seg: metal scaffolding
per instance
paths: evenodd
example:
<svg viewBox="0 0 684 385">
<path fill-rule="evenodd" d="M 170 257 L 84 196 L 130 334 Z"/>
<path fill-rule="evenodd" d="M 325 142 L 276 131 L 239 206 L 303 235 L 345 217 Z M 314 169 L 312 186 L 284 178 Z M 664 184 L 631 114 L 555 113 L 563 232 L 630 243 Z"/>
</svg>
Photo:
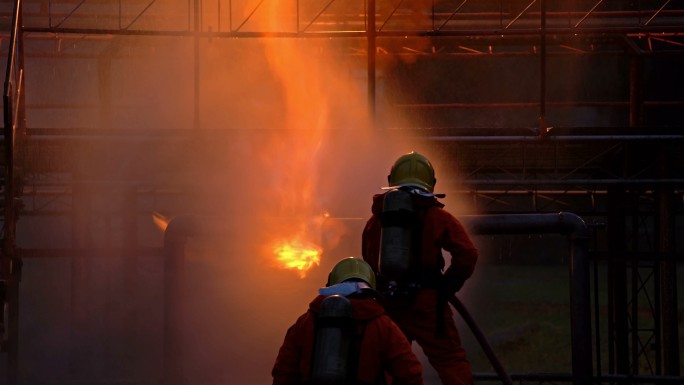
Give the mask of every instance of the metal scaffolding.
<svg viewBox="0 0 684 385">
<path fill-rule="evenodd" d="M 342 42 L 332 52 L 354 63 L 366 88 L 368 109 L 379 135 L 389 139 L 402 135 L 430 145 L 446 163 L 461 172 L 458 178 L 439 180 L 444 191 L 472 202 L 474 212 L 493 215 L 573 211 L 594 227 L 590 258 L 607 265 L 608 321 L 595 319 L 594 332 L 606 321 L 609 345 L 594 347 L 593 383 L 681 383 L 676 270 L 684 257 L 677 240 L 684 211 L 684 82 L 681 69 L 684 64 L 684 5 L 677 1 L 549 1 L 545 0 L 429 1 L 279 1 L 278 19 L 267 28 L 259 20 L 273 11 L 274 1 L 151 1 L 16 0 L 1 7 L 2 49 L 7 56 L 4 96 L 3 248 L 0 258 L 1 348 L 9 373 L 0 383 L 18 384 L 19 292 L 22 262 L 26 258 L 71 258 L 73 304 L 75 308 L 88 300 L 77 290 L 88 273 L 81 256 L 92 254 L 132 257 L 162 254 L 162 249 L 140 243 L 136 219 L 143 212 L 162 210 L 173 202 L 193 199 L 193 187 L 139 174 L 98 179 L 97 173 L 108 172 L 124 150 L 135 152 L 141 169 L 161 174 L 169 171 L 146 156 L 143 146 L 152 143 L 170 153 L 190 153 L 206 142 L 231 143 L 232 138 L 257 137 L 272 129 L 217 128 L 208 123 L 203 76 L 209 63 L 203 56 L 212 43 L 253 45 L 272 39 Z M 141 53 L 160 52 L 171 62 L 188 53 L 187 118 L 154 122 L 166 129 L 128 128 L 126 119 L 114 120 L 115 112 L 136 109 L 115 99 L 117 63 Z M 91 77 L 96 100 L 61 97 L 31 98 L 42 87 L 34 68 L 58 68 L 61 62 L 81 65 Z M 16 247 L 18 217 L 40 219 L 62 217 L 72 219 L 71 245 L 62 248 Z M 91 240 L 87 229 L 95 225 L 106 227 L 117 221 L 129 224 L 122 239 Z M 102 190 L 116 191 L 122 206 L 99 208 Z M 570 89 L 566 78 L 583 71 L 595 75 Z M 513 379 L 572 381 L 572 377 L 522 375 Z M 73 115 L 90 119 L 83 126 L 53 118 Z M 608 354 L 609 367 L 601 367 L 601 355 Z M 393 117 L 400 114 L 408 118 L 398 123 Z M 224 150 L 210 147 L 207 156 Z M 472 76 L 475 69 L 489 72 Z M 645 302 L 649 313 L 639 312 Z"/>
</svg>

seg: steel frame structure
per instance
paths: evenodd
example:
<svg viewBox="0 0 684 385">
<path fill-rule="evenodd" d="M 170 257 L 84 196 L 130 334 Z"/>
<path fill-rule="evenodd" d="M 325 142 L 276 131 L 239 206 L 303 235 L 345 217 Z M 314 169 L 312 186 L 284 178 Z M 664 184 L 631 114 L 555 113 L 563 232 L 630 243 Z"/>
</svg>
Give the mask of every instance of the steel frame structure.
<svg viewBox="0 0 684 385">
<path fill-rule="evenodd" d="M 78 255 L 94 251 L 79 247 L 67 249 L 16 249 L 17 216 L 70 215 L 80 219 L 74 196 L 87 193 L 58 176 L 70 166 L 50 164 L 46 158 L 69 159 L 68 164 L 77 163 L 78 154 L 67 154 L 66 143 L 77 139 L 95 143 L 131 135 L 124 129 L 112 129 L 105 140 L 98 130 L 26 126 L 26 113 L 46 106 L 25 104 L 25 57 L 63 58 L 72 55 L 96 59 L 104 53 L 111 37 L 128 36 L 145 38 L 166 37 L 192 40 L 197 54 L 200 41 L 209 39 L 358 38 L 363 44 L 349 44 L 347 54 L 365 59 L 369 108 L 376 114 L 378 63 L 389 58 L 409 56 L 432 62 L 526 58 L 538 63 L 536 99 L 468 101 L 429 100 L 425 102 L 397 101 L 392 107 L 418 115 L 458 111 L 535 111 L 537 119 L 524 126 L 488 128 L 444 126 L 414 132 L 416 140 L 430 141 L 445 158 L 460 166 L 465 178 L 444 182 L 448 193 L 468 196 L 480 212 L 491 214 L 568 211 L 608 224 L 607 242 L 596 241 L 592 255 L 608 264 L 609 300 L 609 367 L 602 380 L 598 353 L 596 381 L 634 381 L 652 383 L 680 381 L 676 310 L 676 265 L 684 259 L 674 244 L 678 222 L 683 217 L 684 171 L 684 135 L 681 118 L 667 128 L 649 121 L 645 110 L 682 111 L 684 99 L 680 96 L 644 99 L 643 61 L 684 57 L 684 6 L 674 0 L 623 2 L 602 0 L 559 2 L 544 0 L 504 1 L 371 1 L 357 2 L 292 0 L 276 29 L 264 30 L 253 20 L 269 6 L 269 1 L 188 1 L 169 6 L 157 0 L 134 4 L 122 0 L 92 4 L 86 0 L 15 1 L 13 10 L 1 10 L 13 23 L 1 40 L 9 42 L 5 91 L 3 252 L 0 261 L 1 294 L 4 305 L 2 350 L 9 364 L 8 385 L 17 383 L 18 294 L 22 258 Z M 558 100 L 549 96 L 549 62 L 552 58 L 623 57 L 630 62 L 629 96 L 619 100 Z M 548 112 L 587 108 L 617 108 L 630 111 L 628 125 L 585 127 L 556 127 Z M 121 181 L 131 196 L 181 196 L 185 192 L 177 187 Z M 134 140 L 184 140 L 204 131 L 197 103 L 189 133 L 171 130 L 165 135 L 136 133 Z M 81 52 L 61 51 L 63 42 L 94 41 L 97 49 Z M 161 253 L 139 247 L 127 251 L 98 248 L 98 253 L 115 255 Z M 26 51 L 24 41 L 52 42 L 55 49 Z M 638 317 L 639 302 L 647 300 L 651 315 L 647 321 Z M 194 59 L 195 101 L 200 93 L 198 82 L 200 67 Z M 633 154 L 645 148 L 646 163 L 633 162 Z M 656 346 L 654 357 L 646 353 L 648 343 Z M 644 361 L 652 368 L 651 373 L 640 373 Z M 394 135 L 394 129 L 380 125 L 385 135 Z M 655 228 L 646 239 L 638 235 Z M 232 132 L 210 132 L 218 137 Z M 627 246 L 621 240 L 633 239 Z"/>
</svg>

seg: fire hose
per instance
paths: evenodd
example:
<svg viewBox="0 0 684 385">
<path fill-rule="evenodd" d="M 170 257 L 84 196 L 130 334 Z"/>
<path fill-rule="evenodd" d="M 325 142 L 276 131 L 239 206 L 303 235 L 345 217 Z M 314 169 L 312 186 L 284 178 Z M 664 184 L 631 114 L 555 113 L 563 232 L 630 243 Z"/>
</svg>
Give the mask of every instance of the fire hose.
<svg viewBox="0 0 684 385">
<path fill-rule="evenodd" d="M 499 377 L 503 384 L 508 385 L 513 385 L 513 382 L 511 378 L 505 370 L 503 366 L 496 356 L 483 333 L 479 328 L 471 315 L 466 308 L 464 304 L 460 301 L 456 295 L 454 295 L 448 298 L 451 304 L 457 311 L 470 328 Z"/>
</svg>

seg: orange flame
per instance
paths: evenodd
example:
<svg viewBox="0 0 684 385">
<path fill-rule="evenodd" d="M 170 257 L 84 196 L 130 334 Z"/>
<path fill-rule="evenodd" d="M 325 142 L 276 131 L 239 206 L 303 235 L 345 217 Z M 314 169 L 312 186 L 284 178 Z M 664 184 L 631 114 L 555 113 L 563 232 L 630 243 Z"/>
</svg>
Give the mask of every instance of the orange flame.
<svg viewBox="0 0 684 385">
<path fill-rule="evenodd" d="M 273 252 L 276 254 L 278 262 L 282 268 L 296 270 L 299 272 L 300 278 L 304 278 L 309 270 L 315 265 L 320 265 L 320 259 L 321 249 L 317 246 L 308 242 L 295 239 L 288 241 L 282 241 L 276 244 L 273 248 Z"/>
<path fill-rule="evenodd" d="M 152 212 L 152 220 L 154 223 L 160 230 L 165 231 L 168 226 L 170 219 L 169 219 L 163 215 L 157 212 Z"/>
</svg>

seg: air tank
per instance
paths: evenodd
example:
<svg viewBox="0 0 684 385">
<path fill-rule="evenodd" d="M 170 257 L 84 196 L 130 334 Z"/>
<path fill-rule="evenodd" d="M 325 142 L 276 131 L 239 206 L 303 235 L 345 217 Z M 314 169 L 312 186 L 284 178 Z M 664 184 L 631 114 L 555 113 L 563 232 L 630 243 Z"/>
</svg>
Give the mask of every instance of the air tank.
<svg viewBox="0 0 684 385">
<path fill-rule="evenodd" d="M 323 300 L 316 324 L 316 333 L 312 369 L 312 385 L 346 385 L 356 377 L 356 373 L 350 373 L 356 368 L 351 368 L 350 361 L 351 348 L 356 329 L 356 324 L 353 317 L 351 301 L 344 296 L 335 294 L 327 297 Z"/>
<path fill-rule="evenodd" d="M 403 189 L 394 189 L 387 192 L 384 197 L 381 219 L 381 235 L 379 263 L 378 267 L 380 275 L 390 281 L 399 281 L 409 273 L 412 258 L 413 246 L 413 231 L 416 221 L 416 214 L 411 193 Z"/>
</svg>

